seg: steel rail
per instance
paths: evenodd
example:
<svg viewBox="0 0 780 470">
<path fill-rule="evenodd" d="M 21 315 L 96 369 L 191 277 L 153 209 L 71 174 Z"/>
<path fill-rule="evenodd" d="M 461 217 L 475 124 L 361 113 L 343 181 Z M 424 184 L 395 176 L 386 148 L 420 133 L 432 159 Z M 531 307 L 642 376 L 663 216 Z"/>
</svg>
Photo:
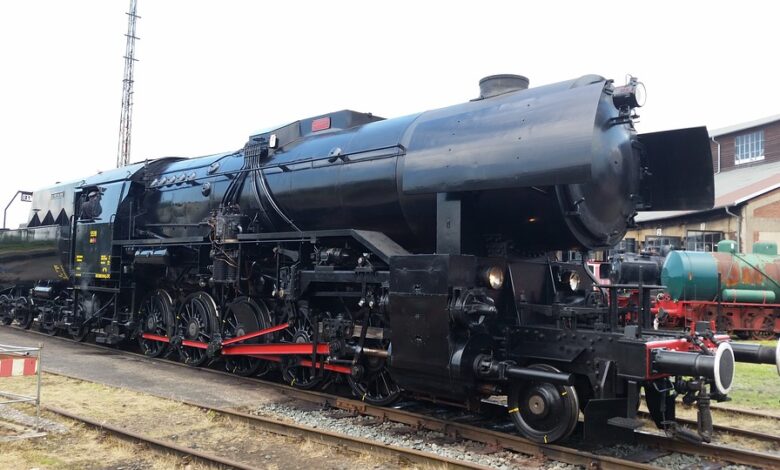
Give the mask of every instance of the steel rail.
<svg viewBox="0 0 780 470">
<path fill-rule="evenodd" d="M 340 434 L 324 430 L 221 408 L 208 406 L 184 400 L 159 397 L 206 411 L 234 418 L 258 427 L 264 431 L 289 437 L 302 438 L 326 445 L 380 456 L 391 459 L 395 459 L 404 464 L 411 464 L 458 470 L 489 470 L 489 467 L 466 461 L 453 459 L 436 454 L 403 447 L 398 447 Z M 47 411 L 108 431 L 121 437 L 147 443 L 159 448 L 185 456 L 193 456 L 205 462 L 241 469 L 254 469 L 258 468 L 162 440 L 148 437 L 128 430 L 118 428 L 104 422 L 100 422 L 57 408 L 46 406 Z M 65 374 L 53 373 L 53 374 L 77 380 L 91 382 Z"/>
<path fill-rule="evenodd" d="M 612 457 L 599 455 L 560 445 L 546 444 L 539 444 L 516 435 L 490 430 L 476 426 L 447 421 L 408 411 L 371 405 L 366 403 L 322 392 L 297 389 L 281 383 L 272 382 L 256 378 L 244 377 L 217 370 L 206 368 L 195 368 L 176 361 L 159 358 L 150 358 L 142 354 L 108 347 L 92 343 L 80 343 L 67 337 L 53 337 L 68 342 L 139 357 L 152 362 L 160 362 L 203 372 L 216 374 L 284 391 L 290 397 L 382 419 L 440 432 L 456 437 L 468 439 L 488 445 L 501 447 L 528 455 L 544 457 L 573 465 L 581 465 L 591 468 L 614 469 L 621 468 L 651 469 L 655 466 Z M 636 437 L 648 445 L 670 451 L 696 455 L 769 468 L 780 468 L 780 457 L 736 448 L 702 444 L 692 444 L 658 435 L 638 432 Z M 743 430 L 719 426 L 722 431 L 738 434 Z M 14 328 L 15 330 L 48 336 L 41 332 Z M 718 408 L 718 410 L 739 413 L 738 410 Z M 64 374 L 52 373 L 56 375 L 70 376 Z M 86 380 L 76 377 L 71 377 L 78 380 Z"/>
<path fill-rule="evenodd" d="M 92 428 L 106 432 L 119 438 L 133 442 L 146 444 L 159 450 L 185 457 L 193 458 L 203 463 L 219 467 L 224 467 L 233 468 L 241 470 L 259 470 L 259 468 L 221 457 L 198 450 L 182 446 L 166 441 L 154 438 L 113 426 L 107 423 L 101 422 L 54 407 L 42 405 L 42 408 L 49 412 L 87 425 Z"/>
<path fill-rule="evenodd" d="M 770 442 L 780 444 L 780 435 L 766 433 L 740 428 L 726 426 L 718 424 L 713 424 L 713 428 L 715 431 L 732 434 L 738 436 L 752 438 Z M 697 426 L 697 422 L 694 420 L 678 417 L 674 419 L 680 423 L 695 427 Z M 644 418 L 651 419 L 649 413 L 640 410 L 638 415 Z M 769 417 L 769 419 L 773 419 L 773 417 Z M 762 417 L 767 418 L 767 416 L 763 416 Z"/>
<path fill-rule="evenodd" d="M 668 438 L 660 435 L 634 431 L 638 442 L 645 445 L 659 447 L 663 449 L 686 454 L 692 454 L 712 458 L 717 460 L 770 469 L 780 468 L 780 455 L 758 452 L 716 444 L 709 444 L 705 443 L 695 444 L 681 440 Z"/>
<path fill-rule="evenodd" d="M 355 412 L 361 415 L 379 418 L 381 422 L 388 421 L 439 432 L 452 437 L 471 440 L 495 447 L 515 451 L 526 455 L 545 458 L 590 468 L 654 470 L 655 466 L 607 456 L 598 455 L 568 447 L 548 444 L 538 444 L 518 436 L 469 425 L 459 424 L 406 411 L 375 406 L 331 395 L 300 390 L 290 390 L 286 385 L 282 385 L 287 395 L 311 403 L 330 406 L 336 409 Z M 256 425 L 266 431 L 291 437 L 301 437 L 328 445 L 339 446 L 400 459 L 403 463 L 433 464 L 447 468 L 482 469 L 490 468 L 462 460 L 451 459 L 430 453 L 402 447 L 397 447 L 309 427 L 223 408 L 207 406 L 186 400 L 159 397 L 204 410 L 222 414 Z M 46 372 L 53 375 L 86 382 L 95 382 L 60 372 Z M 300 395 L 287 392 L 304 392 Z"/>
</svg>

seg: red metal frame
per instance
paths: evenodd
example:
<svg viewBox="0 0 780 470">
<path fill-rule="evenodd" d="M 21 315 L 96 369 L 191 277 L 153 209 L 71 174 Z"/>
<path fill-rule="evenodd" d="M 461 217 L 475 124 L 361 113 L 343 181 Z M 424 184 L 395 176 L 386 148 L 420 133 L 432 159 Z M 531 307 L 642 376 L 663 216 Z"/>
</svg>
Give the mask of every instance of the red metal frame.
<svg viewBox="0 0 780 470">
<path fill-rule="evenodd" d="M 719 304 L 715 301 L 674 301 L 668 298 L 656 301 L 651 310 L 656 316 L 661 308 L 668 314 L 667 326 L 684 326 L 686 322 L 705 321 L 713 321 L 714 308 Z M 737 302 L 721 302 L 722 312 L 732 319 L 731 331 L 752 331 L 760 328 L 766 318 L 773 318 L 773 314 L 780 310 L 780 304 L 743 303 Z M 775 333 L 780 333 L 780 321 L 775 319 L 773 328 Z"/>
</svg>

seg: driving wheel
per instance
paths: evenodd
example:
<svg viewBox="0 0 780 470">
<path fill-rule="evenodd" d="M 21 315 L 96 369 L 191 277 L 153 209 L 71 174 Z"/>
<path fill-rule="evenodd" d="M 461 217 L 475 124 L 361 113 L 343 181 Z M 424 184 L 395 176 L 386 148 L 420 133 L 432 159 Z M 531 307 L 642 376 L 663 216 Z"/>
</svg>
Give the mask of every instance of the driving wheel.
<svg viewBox="0 0 780 470">
<path fill-rule="evenodd" d="M 176 320 L 176 334 L 185 340 L 196 342 L 206 345 L 213 339 L 217 320 L 217 309 L 213 298 L 205 292 L 197 292 L 186 297 L 179 308 Z M 179 358 L 183 362 L 194 367 L 203 365 L 209 358 L 205 347 L 188 346 L 182 345 L 179 349 Z"/>
<path fill-rule="evenodd" d="M 168 351 L 169 344 L 161 341 L 152 340 L 143 338 L 142 334 L 147 333 L 162 336 L 169 337 L 173 328 L 173 302 L 171 297 L 164 289 L 159 289 L 149 294 L 142 303 L 139 309 L 139 331 L 137 336 L 139 347 L 142 353 L 149 357 L 157 357 Z"/>
<path fill-rule="evenodd" d="M 239 337 L 271 326 L 270 314 L 265 304 L 256 302 L 247 297 L 241 297 L 236 299 L 226 307 L 223 317 L 223 324 L 222 333 L 223 339 L 229 339 Z M 246 356 L 225 356 L 224 360 L 225 368 L 228 372 L 242 376 L 263 375 L 267 374 L 270 368 L 270 362 L 265 360 Z M 269 334 L 244 341 L 240 344 L 257 344 L 269 341 Z"/>
<path fill-rule="evenodd" d="M 324 372 L 320 370 L 313 374 L 313 367 L 306 365 L 301 365 L 298 359 L 305 359 L 310 360 L 310 357 L 303 358 L 289 357 L 284 360 L 281 365 L 283 380 L 288 384 L 294 387 L 309 390 L 317 387 L 323 382 Z M 297 316 L 289 322 L 291 326 L 283 332 L 283 342 L 300 343 L 311 343 L 313 340 L 313 330 L 309 319 L 305 316 L 303 312 L 298 312 Z"/>
</svg>

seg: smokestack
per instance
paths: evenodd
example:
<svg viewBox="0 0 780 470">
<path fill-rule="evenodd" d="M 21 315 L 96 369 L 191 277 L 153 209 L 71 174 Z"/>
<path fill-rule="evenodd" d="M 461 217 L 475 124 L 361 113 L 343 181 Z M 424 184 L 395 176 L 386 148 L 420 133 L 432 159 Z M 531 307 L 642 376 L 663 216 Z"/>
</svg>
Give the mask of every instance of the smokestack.
<svg viewBox="0 0 780 470">
<path fill-rule="evenodd" d="M 515 91 L 524 90 L 529 87 L 529 79 L 525 76 L 510 74 L 500 74 L 484 77 L 479 81 L 480 93 L 479 99 L 484 99 Z"/>
</svg>

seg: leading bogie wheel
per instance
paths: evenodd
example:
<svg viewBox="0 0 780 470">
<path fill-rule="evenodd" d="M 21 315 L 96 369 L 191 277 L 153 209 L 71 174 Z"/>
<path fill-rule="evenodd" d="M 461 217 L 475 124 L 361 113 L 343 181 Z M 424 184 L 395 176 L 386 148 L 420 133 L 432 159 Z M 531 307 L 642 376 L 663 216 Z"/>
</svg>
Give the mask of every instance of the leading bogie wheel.
<svg viewBox="0 0 780 470">
<path fill-rule="evenodd" d="M 166 337 L 170 337 L 174 326 L 173 317 L 174 306 L 171 296 L 164 289 L 158 289 L 147 296 L 142 302 L 138 312 L 139 320 L 139 329 L 137 338 L 140 350 L 145 355 L 149 357 L 157 357 L 168 351 L 170 345 L 165 342 L 142 338 L 143 333 L 147 333 Z"/>
<path fill-rule="evenodd" d="M 579 418 L 579 405 L 577 393 L 573 386 L 552 384 L 547 382 L 535 381 L 523 381 L 512 384 L 508 398 L 508 407 L 511 418 L 521 435 L 533 441 L 540 443 L 552 443 L 565 438 L 571 434 L 575 428 Z M 530 368 L 553 372 L 561 372 L 557 369 L 547 364 L 534 364 Z"/>
<path fill-rule="evenodd" d="M 186 340 L 207 344 L 211 342 L 217 330 L 217 320 L 218 316 L 216 304 L 211 296 L 204 292 L 197 292 L 186 297 L 178 309 L 175 324 L 176 334 Z M 205 364 L 209 358 L 206 349 L 192 346 L 186 346 L 182 345 L 179 349 L 179 358 L 183 363 L 196 367 Z"/>
</svg>

